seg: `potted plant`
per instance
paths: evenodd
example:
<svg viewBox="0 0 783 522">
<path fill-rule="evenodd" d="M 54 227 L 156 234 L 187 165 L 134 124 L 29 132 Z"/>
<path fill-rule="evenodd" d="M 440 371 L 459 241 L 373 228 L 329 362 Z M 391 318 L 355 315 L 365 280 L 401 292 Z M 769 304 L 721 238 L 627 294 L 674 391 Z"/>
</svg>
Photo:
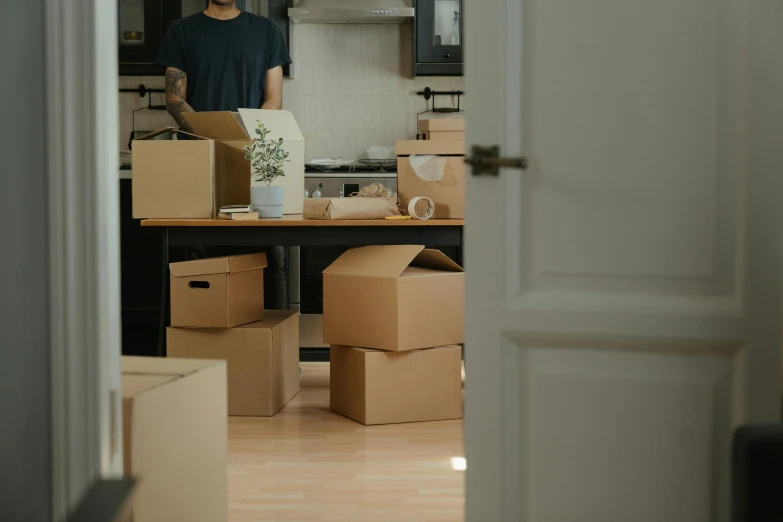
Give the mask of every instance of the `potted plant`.
<svg viewBox="0 0 783 522">
<path fill-rule="evenodd" d="M 282 217 L 283 213 L 284 193 L 284 186 L 270 186 L 276 178 L 285 176 L 283 165 L 288 161 L 289 154 L 282 148 L 284 141 L 282 137 L 278 140 L 266 139 L 271 132 L 257 119 L 258 126 L 252 144 L 244 147 L 245 158 L 251 162 L 251 169 L 254 181 L 263 183 L 263 185 L 251 186 L 250 192 L 252 208 L 259 213 L 259 217 Z"/>
</svg>

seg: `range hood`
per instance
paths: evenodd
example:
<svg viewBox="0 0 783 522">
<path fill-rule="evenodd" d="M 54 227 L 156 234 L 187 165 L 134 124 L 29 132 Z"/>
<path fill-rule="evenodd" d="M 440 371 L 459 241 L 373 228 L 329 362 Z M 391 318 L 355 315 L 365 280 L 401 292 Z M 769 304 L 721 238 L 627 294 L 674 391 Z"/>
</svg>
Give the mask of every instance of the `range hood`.
<svg viewBox="0 0 783 522">
<path fill-rule="evenodd" d="M 288 9 L 289 19 L 296 24 L 308 23 L 315 24 L 365 23 L 384 23 L 401 24 L 413 19 L 414 11 L 411 0 L 295 0 L 294 6 Z"/>
</svg>

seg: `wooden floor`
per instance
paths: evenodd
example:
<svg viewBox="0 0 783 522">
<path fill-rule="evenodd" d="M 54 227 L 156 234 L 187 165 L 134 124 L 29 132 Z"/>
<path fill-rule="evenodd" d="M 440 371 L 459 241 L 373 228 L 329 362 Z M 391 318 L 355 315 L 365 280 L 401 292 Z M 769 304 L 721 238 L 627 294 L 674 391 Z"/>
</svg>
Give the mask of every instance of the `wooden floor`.
<svg viewBox="0 0 783 522">
<path fill-rule="evenodd" d="M 413 522 L 426 521 L 463 521 L 464 496 L 463 492 L 464 472 L 453 470 L 451 458 L 463 456 L 462 421 L 444 421 L 367 427 L 329 411 L 329 363 L 302 363 L 301 393 L 273 418 L 229 418 L 229 521 L 308 521 L 312 520 Z"/>
</svg>

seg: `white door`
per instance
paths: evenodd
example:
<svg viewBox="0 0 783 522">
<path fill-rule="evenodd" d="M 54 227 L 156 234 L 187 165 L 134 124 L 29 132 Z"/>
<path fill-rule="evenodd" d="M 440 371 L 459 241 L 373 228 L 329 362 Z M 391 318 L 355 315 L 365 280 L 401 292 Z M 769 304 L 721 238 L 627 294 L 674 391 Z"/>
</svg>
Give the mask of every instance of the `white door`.
<svg viewBox="0 0 783 522">
<path fill-rule="evenodd" d="M 503 169 L 499 177 L 470 177 L 467 194 L 466 265 L 468 269 L 466 363 L 466 512 L 468 521 L 603 522 L 703 522 L 729 520 L 731 428 L 746 419 L 775 418 L 780 398 L 778 212 L 769 191 L 779 189 L 783 163 L 770 149 L 779 147 L 781 67 L 772 59 L 782 51 L 780 2 L 742 0 L 484 0 L 466 2 L 468 145 L 500 145 L 504 156 L 526 156 L 531 162 L 527 171 Z M 755 206 L 749 205 L 746 188 L 755 181 L 764 187 Z"/>
</svg>

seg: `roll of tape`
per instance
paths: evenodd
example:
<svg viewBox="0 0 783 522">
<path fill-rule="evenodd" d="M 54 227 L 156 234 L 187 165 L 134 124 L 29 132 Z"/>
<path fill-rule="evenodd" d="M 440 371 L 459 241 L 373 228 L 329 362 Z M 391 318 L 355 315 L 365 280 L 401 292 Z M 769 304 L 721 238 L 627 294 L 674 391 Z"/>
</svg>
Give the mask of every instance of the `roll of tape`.
<svg viewBox="0 0 783 522">
<path fill-rule="evenodd" d="M 415 197 L 410 200 L 408 207 L 408 211 L 409 215 L 415 219 L 420 220 L 428 220 L 433 216 L 435 208 L 434 204 L 432 200 L 426 197 Z M 419 214 L 416 209 L 417 205 L 421 202 L 426 203 L 426 209 L 423 215 Z"/>
</svg>

